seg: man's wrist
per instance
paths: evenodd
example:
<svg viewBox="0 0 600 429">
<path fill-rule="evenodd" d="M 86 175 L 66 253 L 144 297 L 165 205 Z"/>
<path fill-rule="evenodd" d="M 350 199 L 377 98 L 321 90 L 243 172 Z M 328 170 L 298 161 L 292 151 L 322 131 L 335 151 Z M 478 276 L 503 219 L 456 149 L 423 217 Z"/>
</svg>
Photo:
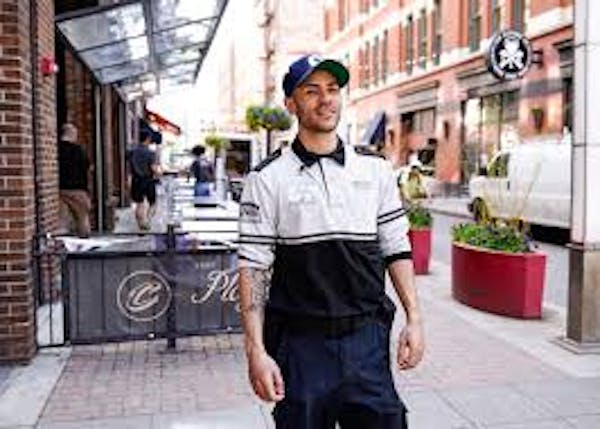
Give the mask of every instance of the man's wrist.
<svg viewBox="0 0 600 429">
<path fill-rule="evenodd" d="M 246 343 L 245 347 L 246 355 L 249 359 L 253 355 L 266 353 L 266 350 L 263 344 L 255 343 Z"/>
<path fill-rule="evenodd" d="M 420 313 L 417 309 L 412 311 L 408 311 L 407 314 L 406 318 L 407 324 L 421 324 L 422 322 L 422 318 Z"/>
</svg>

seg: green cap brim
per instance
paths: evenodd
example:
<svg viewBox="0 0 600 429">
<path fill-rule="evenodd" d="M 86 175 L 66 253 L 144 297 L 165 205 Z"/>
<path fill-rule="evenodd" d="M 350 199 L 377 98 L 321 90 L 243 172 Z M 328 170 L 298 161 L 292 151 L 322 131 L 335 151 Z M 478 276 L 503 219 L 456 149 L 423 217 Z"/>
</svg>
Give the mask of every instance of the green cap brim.
<svg viewBox="0 0 600 429">
<path fill-rule="evenodd" d="M 340 88 L 345 86 L 348 82 L 350 77 L 349 72 L 345 66 L 341 63 L 335 60 L 327 59 L 318 64 L 314 69 L 317 70 L 323 70 L 328 72 L 332 74 L 336 79 Z"/>
</svg>

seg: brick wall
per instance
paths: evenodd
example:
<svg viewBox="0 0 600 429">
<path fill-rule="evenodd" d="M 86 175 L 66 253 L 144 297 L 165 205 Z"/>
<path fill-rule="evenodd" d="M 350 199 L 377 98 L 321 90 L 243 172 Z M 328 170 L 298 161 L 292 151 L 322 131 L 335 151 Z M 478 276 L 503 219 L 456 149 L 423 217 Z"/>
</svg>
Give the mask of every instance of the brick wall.
<svg viewBox="0 0 600 429">
<path fill-rule="evenodd" d="M 32 77 L 31 59 L 33 54 L 36 65 L 42 55 L 54 56 L 53 2 L 49 0 L 38 0 L 37 55 L 32 52 L 29 2 L 24 0 L 0 0 L 0 361 L 27 361 L 35 354 L 33 302 L 32 255 L 32 239 L 36 231 L 35 202 L 39 202 L 40 227 L 42 232 L 53 232 L 57 222 L 57 191 L 55 127 L 55 88 L 54 77 L 42 77 L 38 72 L 37 100 L 36 113 L 32 112 L 33 99 L 31 95 Z M 38 151 L 35 156 L 38 161 L 39 182 L 39 195 L 34 195 L 34 146 L 32 116 L 37 119 L 38 139 Z"/>
</svg>

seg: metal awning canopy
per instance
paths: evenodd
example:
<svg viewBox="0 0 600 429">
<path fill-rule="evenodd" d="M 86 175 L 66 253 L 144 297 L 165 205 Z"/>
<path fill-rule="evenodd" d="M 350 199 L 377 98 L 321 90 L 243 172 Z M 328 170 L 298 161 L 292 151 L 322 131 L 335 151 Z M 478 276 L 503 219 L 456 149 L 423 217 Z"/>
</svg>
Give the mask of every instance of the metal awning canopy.
<svg viewBox="0 0 600 429">
<path fill-rule="evenodd" d="M 80 57 L 93 72 L 101 84 L 116 84 L 128 100 L 156 94 L 162 89 L 194 83 L 227 4 L 226 0 L 104 0 L 97 6 L 63 14 L 56 16 L 56 27 Z"/>
</svg>

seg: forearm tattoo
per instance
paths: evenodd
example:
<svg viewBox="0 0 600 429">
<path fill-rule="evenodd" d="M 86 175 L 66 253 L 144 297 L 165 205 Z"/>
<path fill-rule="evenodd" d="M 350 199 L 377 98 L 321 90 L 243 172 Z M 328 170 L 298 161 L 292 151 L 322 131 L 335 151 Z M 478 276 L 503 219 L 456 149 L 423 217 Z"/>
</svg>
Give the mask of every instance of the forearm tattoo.
<svg viewBox="0 0 600 429">
<path fill-rule="evenodd" d="M 271 282 L 271 271 L 262 269 L 248 269 L 247 275 L 250 285 L 250 302 L 244 310 L 247 312 L 257 312 L 262 320 L 264 313 L 264 309 L 269 296 L 269 290 Z"/>
</svg>

